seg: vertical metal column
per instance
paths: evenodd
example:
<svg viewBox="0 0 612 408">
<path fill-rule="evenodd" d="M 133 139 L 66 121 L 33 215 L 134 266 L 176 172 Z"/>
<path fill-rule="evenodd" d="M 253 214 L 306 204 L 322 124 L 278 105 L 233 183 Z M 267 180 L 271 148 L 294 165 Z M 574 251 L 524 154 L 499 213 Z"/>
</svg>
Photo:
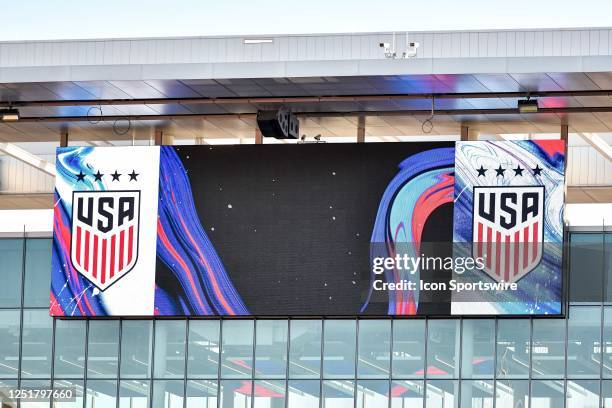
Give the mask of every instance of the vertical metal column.
<svg viewBox="0 0 612 408">
<path fill-rule="evenodd" d="M 357 135 L 357 143 L 364 143 L 365 141 L 366 129 L 366 123 L 365 116 L 361 114 L 358 118 Z"/>
</svg>

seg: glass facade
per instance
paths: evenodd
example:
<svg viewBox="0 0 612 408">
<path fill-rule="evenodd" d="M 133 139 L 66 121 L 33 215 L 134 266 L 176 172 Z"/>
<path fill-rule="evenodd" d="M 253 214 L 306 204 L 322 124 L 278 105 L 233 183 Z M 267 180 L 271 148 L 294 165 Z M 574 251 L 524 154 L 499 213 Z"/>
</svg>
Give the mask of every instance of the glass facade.
<svg viewBox="0 0 612 408">
<path fill-rule="evenodd" d="M 0 286 L 0 387 L 75 387 L 78 393 L 75 402 L 24 402 L 20 406 L 35 408 L 124 408 L 340 408 L 477 407 L 482 408 L 599 407 L 612 405 L 612 254 L 604 244 L 612 242 L 612 234 L 576 233 L 570 236 L 569 310 L 565 319 L 522 318 L 450 319 L 172 319 L 52 320 L 47 314 L 51 241 L 47 239 L 0 239 L 2 282 Z M 15 405 L 2 401 L 2 407 Z"/>
</svg>

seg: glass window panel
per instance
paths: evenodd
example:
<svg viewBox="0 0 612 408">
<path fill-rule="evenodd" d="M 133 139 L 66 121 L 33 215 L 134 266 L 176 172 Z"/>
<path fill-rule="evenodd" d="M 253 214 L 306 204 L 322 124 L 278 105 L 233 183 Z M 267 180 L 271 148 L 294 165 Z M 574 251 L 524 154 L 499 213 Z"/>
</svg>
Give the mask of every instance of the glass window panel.
<svg viewBox="0 0 612 408">
<path fill-rule="evenodd" d="M 119 342 L 119 320 L 89 320 L 88 345 L 88 359 L 87 374 L 89 378 L 117 378 Z"/>
<path fill-rule="evenodd" d="M 287 408 L 319 408 L 320 385 L 320 381 L 316 380 L 288 380 L 288 403 Z"/>
<path fill-rule="evenodd" d="M 361 408 L 373 408 L 388 407 L 389 401 L 389 382 L 386 380 L 360 380 L 357 384 L 357 406 Z"/>
<path fill-rule="evenodd" d="M 254 386 L 254 408 L 285 408 L 285 380 L 256 380 Z"/>
<path fill-rule="evenodd" d="M 86 408 L 116 408 L 117 386 L 117 380 L 88 380 L 86 386 Z"/>
<path fill-rule="evenodd" d="M 220 382 L 220 392 L 219 390 L 220 403 L 219 408 L 235 408 L 233 407 L 247 408 L 251 408 L 252 380 L 224 380 Z"/>
<path fill-rule="evenodd" d="M 217 381 L 203 380 L 192 380 L 187 382 L 186 391 L 186 408 L 217 408 Z"/>
<path fill-rule="evenodd" d="M 608 378 L 612 377 L 612 307 L 604 307 L 604 321 L 603 344 L 603 367 L 602 373 L 604 378 Z"/>
<path fill-rule="evenodd" d="M 219 343 L 220 321 L 212 320 L 189 320 L 188 355 L 188 378 L 217 378 L 219 366 L 219 353 L 220 347 Z"/>
<path fill-rule="evenodd" d="M 569 294 L 570 302 L 577 303 L 584 303 L 601 302 L 602 296 L 603 268 L 603 234 L 583 233 L 572 233 L 570 239 L 570 244 Z M 588 279 L 585 279 L 585 273 L 588 273 Z"/>
<path fill-rule="evenodd" d="M 0 239 L 0 259 L 2 259 L 2 285 L 0 285 L 0 307 L 17 307 L 21 306 L 21 292 L 22 272 L 23 250 L 23 239 Z"/>
<path fill-rule="evenodd" d="M 254 324 L 253 320 L 224 320 L 222 323 L 222 361 L 221 376 L 224 378 L 252 378 L 253 343 L 253 336 Z"/>
<path fill-rule="evenodd" d="M 363 378 L 388 378 L 390 370 L 391 323 L 391 320 L 359 320 L 358 357 L 358 377 Z"/>
<path fill-rule="evenodd" d="M 29 380 L 22 380 L 20 386 L 21 389 L 42 389 L 47 390 L 51 388 L 51 384 L 50 380 L 34 379 Z M 20 404 L 21 408 L 50 408 L 50 398 L 45 401 L 32 401 L 22 400 Z"/>
<path fill-rule="evenodd" d="M 603 380 L 602 383 L 601 387 L 602 391 L 602 404 L 604 408 L 612 407 L 612 380 Z"/>
<path fill-rule="evenodd" d="M 466 380 L 461 382 L 461 400 L 460 407 L 487 408 L 493 408 L 494 402 L 493 395 L 494 389 L 493 380 Z"/>
<path fill-rule="evenodd" d="M 150 391 L 150 383 L 146 380 L 124 380 L 120 382 L 119 397 L 119 408 L 148 408 Z"/>
<path fill-rule="evenodd" d="M 0 407 L 5 408 L 17 408 L 17 403 L 12 400 L 9 400 L 9 394 L 5 391 L 0 391 Z M 16 389 L 18 386 L 17 380 L 4 379 L 0 379 L 0 388 L 7 390 L 10 389 Z"/>
<path fill-rule="evenodd" d="M 425 408 L 457 408 L 456 401 L 458 401 L 458 382 L 453 380 L 428 380 L 426 386 L 426 391 Z"/>
<path fill-rule="evenodd" d="M 600 372 L 601 352 L 601 308 L 588 306 L 571 306 L 569 309 L 568 330 L 567 359 L 567 374 L 568 378 L 587 378 L 597 376 L 598 378 Z"/>
<path fill-rule="evenodd" d="M 27 307 L 49 307 L 50 284 L 51 246 L 51 239 L 26 239 L 25 275 L 24 296 L 24 305 Z"/>
<path fill-rule="evenodd" d="M 495 343 L 495 320 L 469 320 L 463 320 L 462 339 L 462 378 L 493 378 Z"/>
<path fill-rule="evenodd" d="M 459 348 L 460 339 L 459 330 L 459 320 L 431 320 L 428 322 L 427 359 L 427 374 L 428 378 L 454 378 L 458 376 L 458 368 L 457 359 Z"/>
<path fill-rule="evenodd" d="M 158 320 L 155 324 L 154 378 L 183 378 L 185 370 L 186 325 L 186 320 Z"/>
<path fill-rule="evenodd" d="M 122 322 L 121 349 L 121 363 L 120 372 L 122 378 L 146 378 L 150 377 L 151 358 L 152 350 L 152 335 L 153 329 L 151 320 L 137 321 L 139 320 L 127 320 Z"/>
<path fill-rule="evenodd" d="M 394 378 L 423 378 L 424 374 L 425 348 L 425 320 L 395 320 L 393 323 L 393 346 L 392 369 Z"/>
<path fill-rule="evenodd" d="M 84 374 L 85 352 L 85 343 L 86 321 L 82 320 L 65 320 L 57 319 L 55 331 L 54 368 L 54 377 L 59 378 L 82 378 Z"/>
<path fill-rule="evenodd" d="M 563 381 L 549 380 L 540 380 L 538 381 L 532 381 L 531 390 L 531 401 L 530 408 L 549 408 L 564 407 L 564 385 Z"/>
<path fill-rule="evenodd" d="M 520 407 L 524 408 L 528 407 L 529 389 L 529 380 L 509 380 L 498 380 L 496 386 L 496 408 L 516 408 Z"/>
<path fill-rule="evenodd" d="M 21 374 L 23 378 L 49 378 L 51 373 L 52 331 L 52 325 L 53 321 L 49 314 L 49 310 L 25 310 L 23 316 L 22 358 Z"/>
<path fill-rule="evenodd" d="M 425 388 L 423 380 L 397 380 L 391 382 L 391 408 L 423 408 L 424 404 L 424 398 Z"/>
<path fill-rule="evenodd" d="M 55 379 L 53 385 L 54 390 L 71 389 L 75 392 L 75 396 L 74 401 L 68 401 L 62 400 L 59 396 L 53 400 L 52 407 L 55 408 L 83 408 L 84 404 L 84 385 L 82 380 L 63 380 Z"/>
<path fill-rule="evenodd" d="M 496 369 L 498 378 L 528 378 L 529 372 L 529 351 L 531 323 L 529 319 L 499 319 L 497 325 L 497 364 Z"/>
<path fill-rule="evenodd" d="M 566 400 L 566 408 L 598 408 L 599 404 L 600 384 L 599 380 L 575 380 L 571 381 L 567 381 Z"/>
<path fill-rule="evenodd" d="M 532 376 L 535 378 L 562 378 L 564 374 L 565 344 L 565 320 L 559 319 L 533 319 L 533 326 L 532 365 Z"/>
<path fill-rule="evenodd" d="M 322 320 L 290 320 L 290 350 L 289 373 L 289 378 L 319 378 L 320 374 L 321 358 L 322 324 Z"/>
<path fill-rule="evenodd" d="M 152 408 L 183 408 L 184 390 L 185 385 L 183 380 L 155 380 L 153 383 L 153 387 Z"/>
<path fill-rule="evenodd" d="M 322 408 L 353 408 L 354 404 L 354 381 L 338 380 L 328 380 L 323 382 L 322 387 Z"/>
<path fill-rule="evenodd" d="M 287 320 L 258 320 L 256 330 L 255 373 L 256 378 L 284 378 L 286 375 L 287 359 L 287 336 L 288 324 Z"/>
<path fill-rule="evenodd" d="M 355 374 L 356 334 L 356 320 L 324 320 L 324 352 L 323 375 L 326 378 L 352 378 Z"/>
<path fill-rule="evenodd" d="M 20 333 L 20 310 L 0 310 L 0 378 L 18 378 L 19 345 Z"/>
</svg>

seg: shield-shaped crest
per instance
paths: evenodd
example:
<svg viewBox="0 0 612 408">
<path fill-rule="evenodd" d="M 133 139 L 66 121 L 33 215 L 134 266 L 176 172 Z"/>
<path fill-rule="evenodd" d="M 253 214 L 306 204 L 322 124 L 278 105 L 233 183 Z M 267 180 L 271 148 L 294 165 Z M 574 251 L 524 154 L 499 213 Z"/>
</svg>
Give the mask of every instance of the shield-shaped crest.
<svg viewBox="0 0 612 408">
<path fill-rule="evenodd" d="M 133 269 L 137 261 L 138 251 L 140 191 L 74 191 L 73 196 L 71 252 L 71 260 L 75 269 L 103 292 Z"/>
<path fill-rule="evenodd" d="M 544 186 L 506 186 L 502 187 L 474 187 L 473 194 L 473 255 L 484 259 L 485 266 L 484 271 L 496 281 L 516 282 L 535 268 L 540 262 L 543 250 L 544 212 Z"/>
</svg>

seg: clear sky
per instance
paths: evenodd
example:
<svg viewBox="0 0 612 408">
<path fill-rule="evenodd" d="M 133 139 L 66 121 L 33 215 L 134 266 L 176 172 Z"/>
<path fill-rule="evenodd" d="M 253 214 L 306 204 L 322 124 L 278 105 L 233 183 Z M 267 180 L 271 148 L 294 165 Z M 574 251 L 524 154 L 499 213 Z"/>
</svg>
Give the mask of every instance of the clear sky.
<svg viewBox="0 0 612 408">
<path fill-rule="evenodd" d="M 100 38 L 281 34 L 425 30 L 451 30 L 582 27 L 612 27 L 612 0 L 373 0 L 198 0 L 28 0 L 12 1 L 4 0 L 0 23 L 0 41 L 14 40 Z"/>
</svg>

